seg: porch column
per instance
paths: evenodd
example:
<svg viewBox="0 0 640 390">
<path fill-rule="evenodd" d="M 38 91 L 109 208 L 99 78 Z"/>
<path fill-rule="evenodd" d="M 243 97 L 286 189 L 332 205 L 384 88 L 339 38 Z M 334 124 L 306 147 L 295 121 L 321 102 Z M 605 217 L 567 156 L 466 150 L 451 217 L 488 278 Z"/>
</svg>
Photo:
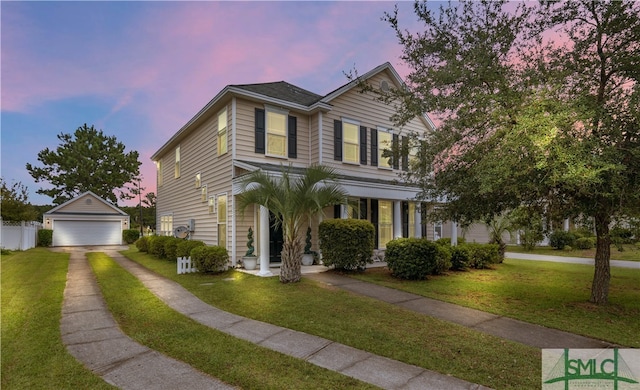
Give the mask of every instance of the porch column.
<svg viewBox="0 0 640 390">
<path fill-rule="evenodd" d="M 402 222 L 401 201 L 397 200 L 393 202 L 393 238 L 402 238 Z"/>
<path fill-rule="evenodd" d="M 260 238 L 259 236 L 260 244 L 260 270 L 258 274 L 260 276 L 270 276 L 274 275 L 270 272 L 269 265 L 270 258 L 269 247 L 270 249 L 269 240 L 269 211 L 265 206 L 260 206 L 260 214 L 259 218 L 260 230 Z"/>
<path fill-rule="evenodd" d="M 420 204 L 416 203 L 415 209 L 414 224 L 414 234 L 416 238 L 421 238 L 422 236 L 422 224 L 421 217 Z"/>
<path fill-rule="evenodd" d="M 454 221 L 452 221 L 451 228 L 451 246 L 456 246 L 458 242 L 457 229 L 457 223 Z"/>
<path fill-rule="evenodd" d="M 341 204 L 340 207 L 340 218 L 343 219 L 348 219 L 348 206 L 344 204 Z"/>
</svg>

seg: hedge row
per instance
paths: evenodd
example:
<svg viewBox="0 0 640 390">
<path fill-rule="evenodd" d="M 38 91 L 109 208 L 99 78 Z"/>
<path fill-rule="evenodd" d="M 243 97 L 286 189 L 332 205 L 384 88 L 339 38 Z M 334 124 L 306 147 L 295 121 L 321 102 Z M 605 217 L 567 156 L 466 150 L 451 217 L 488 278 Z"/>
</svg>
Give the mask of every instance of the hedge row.
<svg viewBox="0 0 640 390">
<path fill-rule="evenodd" d="M 226 270 L 228 266 L 229 257 L 226 248 L 218 246 L 206 246 L 204 242 L 195 240 L 186 240 L 170 236 L 143 236 L 138 239 L 135 244 L 139 251 L 148 253 L 160 259 L 172 261 L 176 261 L 178 257 L 190 257 L 196 268 L 201 272 L 218 272 Z"/>
<path fill-rule="evenodd" d="M 398 238 L 387 243 L 385 258 L 388 267 L 394 276 L 404 279 L 422 280 L 429 275 L 435 275 L 443 273 L 450 269 L 462 270 L 470 267 L 480 269 L 489 267 L 490 264 L 501 263 L 504 259 L 500 256 L 498 244 L 492 244 L 462 243 L 452 247 L 448 241 L 431 242 L 425 238 Z"/>
</svg>

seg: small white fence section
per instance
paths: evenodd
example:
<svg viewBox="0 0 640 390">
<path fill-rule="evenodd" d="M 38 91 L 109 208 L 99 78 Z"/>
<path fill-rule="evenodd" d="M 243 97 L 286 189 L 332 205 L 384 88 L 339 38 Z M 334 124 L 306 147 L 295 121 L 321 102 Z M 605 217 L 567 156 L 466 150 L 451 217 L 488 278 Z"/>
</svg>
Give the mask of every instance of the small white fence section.
<svg viewBox="0 0 640 390">
<path fill-rule="evenodd" d="M 193 265 L 190 257 L 178 257 L 177 260 L 177 274 L 181 274 L 198 272 L 198 271 Z"/>
<path fill-rule="evenodd" d="M 23 221 L 19 222 L 15 221 L 2 221 L 0 236 L 0 247 L 5 249 L 14 250 L 26 250 L 36 247 L 38 231 L 42 225 L 40 222 L 32 221 Z"/>
</svg>

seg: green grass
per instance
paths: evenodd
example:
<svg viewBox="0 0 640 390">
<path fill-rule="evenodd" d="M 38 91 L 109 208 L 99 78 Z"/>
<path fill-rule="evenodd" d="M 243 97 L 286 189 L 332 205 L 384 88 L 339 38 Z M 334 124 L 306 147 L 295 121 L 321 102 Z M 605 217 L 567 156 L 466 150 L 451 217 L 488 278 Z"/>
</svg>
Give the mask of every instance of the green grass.
<svg viewBox="0 0 640 390">
<path fill-rule="evenodd" d="M 103 253 L 88 253 L 89 259 L 109 308 L 124 332 L 139 342 L 176 359 L 183 361 L 200 370 L 233 385 L 246 389 L 336 389 L 340 388 L 359 389 L 376 388 L 357 380 L 319 367 L 295 358 L 278 353 L 209 328 L 194 321 L 169 308 L 150 292 L 134 277 Z"/>
<path fill-rule="evenodd" d="M 640 270 L 611 267 L 612 276 L 609 295 L 609 305 L 599 306 L 588 303 L 593 275 L 593 266 L 585 265 L 507 259 L 503 264 L 495 265 L 495 269 L 451 272 L 447 275 L 430 277 L 427 281 L 405 281 L 392 277 L 386 268 L 372 268 L 361 274 L 348 275 L 354 278 L 444 301 L 575 333 L 635 348 L 640 348 Z"/>
<path fill-rule="evenodd" d="M 18 251 L 8 255 L 3 254 L 1 261 L 1 315 L 1 389 L 108 389 L 113 388 L 78 362 L 67 351 L 61 340 L 59 325 L 68 264 L 69 255 L 51 252 L 41 247 L 24 252 Z"/>
<path fill-rule="evenodd" d="M 528 251 L 519 245 L 511 245 L 507 247 L 507 252 L 524 253 L 540 255 L 545 255 L 569 257 L 581 257 L 593 259 L 595 258 L 595 248 L 587 250 L 574 249 L 570 250 L 557 250 L 550 247 L 537 247 L 532 251 Z M 623 245 L 624 251 L 618 251 L 617 247 L 613 245 L 611 247 L 611 260 L 640 261 L 640 248 L 639 246 L 628 244 Z"/>
<path fill-rule="evenodd" d="M 177 275 L 174 262 L 162 261 L 133 249 L 122 253 L 150 269 L 178 282 L 206 302 L 227 311 L 266 322 L 316 335 L 380 355 L 495 388 L 538 389 L 540 382 L 540 350 L 471 330 L 464 327 L 415 313 L 389 304 L 322 285 L 306 279 L 297 284 L 280 284 L 277 278 L 262 278 L 238 272 L 231 271 L 218 275 L 203 275 L 199 274 Z M 139 313 L 140 307 L 132 309 L 132 313 Z M 144 327 L 151 326 L 150 321 L 145 321 Z"/>
</svg>

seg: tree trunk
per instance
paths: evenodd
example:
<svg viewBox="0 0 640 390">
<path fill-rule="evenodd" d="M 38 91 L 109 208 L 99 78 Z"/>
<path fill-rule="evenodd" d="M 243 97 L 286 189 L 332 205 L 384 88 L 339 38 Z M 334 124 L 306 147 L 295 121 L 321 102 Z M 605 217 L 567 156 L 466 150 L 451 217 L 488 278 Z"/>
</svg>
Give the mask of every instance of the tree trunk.
<svg viewBox="0 0 640 390">
<path fill-rule="evenodd" d="M 297 237 L 292 241 L 286 240 L 283 245 L 281 256 L 282 261 L 280 271 L 280 282 L 285 283 L 290 283 L 299 282 L 301 278 L 301 260 L 304 248 L 302 237 Z"/>
<path fill-rule="evenodd" d="M 611 241 L 609 231 L 610 217 L 608 213 L 599 213 L 595 215 L 596 234 L 597 240 L 596 244 L 595 269 L 591 292 L 590 302 L 600 305 L 607 304 L 610 280 L 610 247 Z"/>
</svg>

